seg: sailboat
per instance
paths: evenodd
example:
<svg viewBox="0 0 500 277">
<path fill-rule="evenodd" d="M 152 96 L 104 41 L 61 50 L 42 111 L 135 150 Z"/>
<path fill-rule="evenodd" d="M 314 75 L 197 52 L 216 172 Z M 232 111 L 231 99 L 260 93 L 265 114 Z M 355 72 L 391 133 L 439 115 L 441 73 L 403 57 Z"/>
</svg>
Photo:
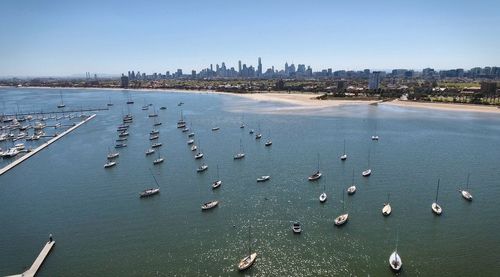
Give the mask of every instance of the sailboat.
<svg viewBox="0 0 500 277">
<path fill-rule="evenodd" d="M 113 102 L 112 104 L 111 99 L 109 96 L 109 100 L 107 104 L 108 108 L 110 106 L 113 106 Z"/>
<path fill-rule="evenodd" d="M 270 178 L 270 176 L 269 175 L 266 175 L 262 176 L 258 178 L 257 177 L 257 182 L 265 182 L 269 180 Z"/>
<path fill-rule="evenodd" d="M 119 156 L 119 152 L 118 151 L 112 152 L 108 146 L 108 152 L 109 152 L 107 156 L 107 159 L 111 160 L 112 159 L 117 158 Z"/>
<path fill-rule="evenodd" d="M 326 202 L 327 199 L 326 188 L 324 184 L 324 188 L 323 193 L 320 194 L 319 201 L 322 203 Z"/>
<path fill-rule="evenodd" d="M 473 198 L 471 194 L 468 190 L 469 184 L 470 172 L 467 176 L 467 178 L 466 189 L 464 190 L 459 190 L 459 191 L 464 199 L 469 200 L 467 201 L 472 201 Z"/>
<path fill-rule="evenodd" d="M 153 118 L 154 117 L 158 117 L 158 115 L 155 108 L 153 106 L 153 113 L 149 114 L 148 117 Z"/>
<path fill-rule="evenodd" d="M 184 120 L 183 116 L 183 112 L 181 109 L 181 113 L 180 118 L 177 123 L 177 128 L 185 128 L 186 126 L 186 122 Z"/>
<path fill-rule="evenodd" d="M 391 206 L 389 201 L 390 197 L 390 194 L 388 193 L 387 203 L 384 203 L 384 205 L 382 209 L 382 213 L 384 216 L 388 216 L 390 215 L 392 211 Z"/>
<path fill-rule="evenodd" d="M 342 214 L 335 218 L 334 223 L 336 226 L 340 226 L 344 224 L 348 221 L 348 213 L 345 213 L 345 196 L 344 198 L 345 193 L 343 191 L 342 195 L 343 195 L 342 201 L 343 205 L 343 209 Z"/>
<path fill-rule="evenodd" d="M 318 156 L 318 166 L 316 172 L 315 171 L 312 175 L 311 174 L 308 178 L 309 181 L 313 181 L 317 180 L 321 178 L 322 174 L 319 169 L 320 168 L 320 164 L 319 153 L 317 154 Z"/>
<path fill-rule="evenodd" d="M 203 172 L 208 169 L 208 165 L 204 164 L 201 165 L 201 166 L 197 168 L 197 172 L 199 173 Z"/>
<path fill-rule="evenodd" d="M 112 167 L 116 165 L 116 162 L 114 161 L 106 160 L 108 161 L 104 164 L 104 168 L 108 168 Z"/>
<path fill-rule="evenodd" d="M 189 139 L 190 138 L 195 136 L 194 129 L 192 127 L 192 122 L 191 125 L 191 131 L 188 135 Z"/>
<path fill-rule="evenodd" d="M 159 126 L 163 124 L 157 120 L 157 117 L 154 117 L 154 121 L 153 126 Z"/>
<path fill-rule="evenodd" d="M 233 159 L 241 159 L 245 157 L 245 153 L 244 152 L 242 142 L 240 138 L 240 149 L 239 153 L 238 153 L 233 156 Z"/>
<path fill-rule="evenodd" d="M 194 157 L 195 159 L 199 159 L 203 158 L 204 154 L 201 152 L 201 148 L 200 150 L 198 150 Z M 197 143 L 200 144 L 200 141 Z"/>
<path fill-rule="evenodd" d="M 64 108 L 65 106 L 64 102 L 63 101 L 62 92 L 60 92 L 60 100 L 61 98 L 60 104 L 57 105 L 57 108 Z"/>
<path fill-rule="evenodd" d="M 267 142 L 266 140 L 265 146 L 271 146 L 272 144 L 271 136 L 271 132 L 269 129 L 269 136 Z"/>
<path fill-rule="evenodd" d="M 162 163 L 164 160 L 165 159 L 160 156 L 160 151 L 158 151 L 158 158 L 153 161 L 153 163 L 154 165 Z"/>
<path fill-rule="evenodd" d="M 438 181 L 436 193 L 436 198 L 434 203 L 432 203 L 431 208 L 433 212 L 437 215 L 441 215 L 442 211 L 442 209 L 440 205 L 439 205 L 437 201 L 438 199 L 439 186 L 440 184 L 440 179 L 438 179 Z"/>
<path fill-rule="evenodd" d="M 216 189 L 220 187 L 222 185 L 222 181 L 220 180 L 219 173 L 219 167 L 217 163 L 217 178 L 212 184 L 212 189 Z"/>
<path fill-rule="evenodd" d="M 362 176 L 365 177 L 367 177 L 371 175 L 372 171 L 370 167 L 370 151 L 368 154 L 368 169 L 367 169 L 362 172 Z"/>
<path fill-rule="evenodd" d="M 248 255 L 243 258 L 243 260 L 242 258 L 238 264 L 238 269 L 241 271 L 245 270 L 252 266 L 256 260 L 257 254 L 256 252 L 252 253 L 251 248 L 251 227 L 249 223 L 248 243 Z"/>
<path fill-rule="evenodd" d="M 354 181 L 354 170 L 353 168 L 352 179 L 352 184 L 347 190 L 348 195 L 353 195 L 356 191 L 356 187 Z"/>
<path fill-rule="evenodd" d="M 379 140 L 379 136 L 377 134 L 377 122 L 375 122 L 375 133 L 376 134 L 372 135 L 371 139 L 377 141 Z"/>
<path fill-rule="evenodd" d="M 255 138 L 256 140 L 261 139 L 262 136 L 260 126 L 260 122 L 258 125 L 258 131 L 256 135 L 255 134 Z"/>
<path fill-rule="evenodd" d="M 396 247 L 394 251 L 392 253 L 389 258 L 389 264 L 392 270 L 396 272 L 398 272 L 401 270 L 402 264 L 402 260 L 398 253 L 397 252 L 398 239 L 396 239 Z"/>
<path fill-rule="evenodd" d="M 345 149 L 346 142 L 344 138 L 344 148 L 343 155 L 340 156 L 340 158 L 343 162 L 344 161 L 347 159 L 346 148 Z"/>
<path fill-rule="evenodd" d="M 148 148 L 150 149 L 146 150 L 145 154 L 148 155 L 150 155 L 156 152 L 155 151 L 153 148 Z"/>
<path fill-rule="evenodd" d="M 126 104 L 134 104 L 134 102 L 131 97 L 129 93 L 128 98 L 128 102 L 127 100 Z"/>
<path fill-rule="evenodd" d="M 140 193 L 140 198 L 148 197 L 159 193 L 160 191 L 160 187 L 158 182 L 151 170 L 150 168 L 150 172 L 157 186 L 157 188 L 150 188 L 145 190 Z"/>
<path fill-rule="evenodd" d="M 215 200 L 214 201 L 210 201 L 205 203 L 201 206 L 202 211 L 211 209 L 217 206 L 219 202 Z"/>
<path fill-rule="evenodd" d="M 192 150 L 190 151 L 196 151 L 197 150 L 197 146 L 193 144 L 190 149 Z"/>
</svg>

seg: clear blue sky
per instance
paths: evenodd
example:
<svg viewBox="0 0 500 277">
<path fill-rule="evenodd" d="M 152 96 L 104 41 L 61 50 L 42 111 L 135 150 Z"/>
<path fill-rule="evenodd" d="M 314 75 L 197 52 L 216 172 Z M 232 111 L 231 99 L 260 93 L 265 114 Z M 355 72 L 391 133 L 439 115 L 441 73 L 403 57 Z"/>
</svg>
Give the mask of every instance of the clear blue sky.
<svg viewBox="0 0 500 277">
<path fill-rule="evenodd" d="M 481 66 L 500 66 L 500 1 L 423 0 L 419 1 L 355 1 L 271 1 L 206 0 L 176 1 L 109 1 L 3 0 L 0 5 L 0 76 L 25 75 L 37 76 L 82 74 L 86 71 L 117 74 L 133 69 L 148 73 L 172 71 L 178 68 L 189 71 L 225 61 L 226 65 L 237 67 L 237 61 L 255 65 L 258 57 L 262 57 L 264 69 L 272 65 L 282 68 L 285 61 L 310 65 L 316 70 L 329 67 L 335 69 L 377 69 L 406 68 L 419 69 L 429 66 L 438 69 Z"/>
</svg>

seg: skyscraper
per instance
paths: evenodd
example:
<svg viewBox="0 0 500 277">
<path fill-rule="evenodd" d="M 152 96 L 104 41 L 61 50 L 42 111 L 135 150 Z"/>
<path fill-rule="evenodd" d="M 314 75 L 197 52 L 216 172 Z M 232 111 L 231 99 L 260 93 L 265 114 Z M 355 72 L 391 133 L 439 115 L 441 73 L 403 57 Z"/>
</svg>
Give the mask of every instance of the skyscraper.
<svg viewBox="0 0 500 277">
<path fill-rule="evenodd" d="M 259 57 L 258 60 L 257 75 L 257 77 L 261 77 L 262 75 L 262 68 L 261 57 Z"/>
<path fill-rule="evenodd" d="M 238 63 L 238 75 L 241 76 L 242 66 L 241 60 L 239 60 Z"/>
<path fill-rule="evenodd" d="M 380 85 L 381 73 L 380 71 L 373 71 L 370 77 L 368 88 L 374 90 L 378 89 Z"/>
</svg>

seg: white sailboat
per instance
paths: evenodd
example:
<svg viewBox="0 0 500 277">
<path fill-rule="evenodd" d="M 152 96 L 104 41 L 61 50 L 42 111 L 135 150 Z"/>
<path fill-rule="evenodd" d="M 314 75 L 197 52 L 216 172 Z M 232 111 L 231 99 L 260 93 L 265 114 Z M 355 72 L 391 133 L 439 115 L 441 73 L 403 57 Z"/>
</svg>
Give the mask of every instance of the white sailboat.
<svg viewBox="0 0 500 277">
<path fill-rule="evenodd" d="M 151 170 L 150 168 L 150 172 L 157 186 L 156 188 L 150 188 L 145 190 L 140 193 L 140 198 L 148 197 L 151 196 L 158 194 L 160 191 L 160 187 L 158 182 Z"/>
<path fill-rule="evenodd" d="M 320 162 L 319 153 L 317 154 L 318 158 L 318 164 L 316 172 L 315 172 L 311 175 L 308 177 L 309 182 L 310 181 L 315 181 L 321 178 L 322 174 L 320 171 Z"/>
<path fill-rule="evenodd" d="M 431 208 L 433 212 L 437 215 L 441 215 L 442 211 L 442 207 L 438 204 L 438 196 L 440 181 L 440 179 L 438 179 L 438 181 L 436 193 L 436 198 L 434 203 L 432 203 Z"/>
<path fill-rule="evenodd" d="M 238 160 L 236 159 L 241 159 L 245 157 L 245 155 L 241 139 L 240 140 L 240 148 L 239 153 L 235 154 L 233 157 L 233 159 Z"/>
<path fill-rule="evenodd" d="M 119 152 L 118 151 L 112 152 L 108 146 L 108 152 L 107 159 L 110 160 L 118 157 L 119 156 Z"/>
<path fill-rule="evenodd" d="M 63 103 L 63 99 L 62 92 L 60 92 L 60 104 L 57 105 L 57 108 L 64 108 L 65 106 L 64 101 Z"/>
<path fill-rule="evenodd" d="M 464 199 L 469 200 L 467 201 L 472 201 L 473 198 L 471 194 L 468 190 L 469 185 L 470 173 L 467 175 L 467 179 L 466 188 L 465 190 L 459 190 L 459 191 Z"/>
<path fill-rule="evenodd" d="M 154 165 L 158 164 L 163 163 L 164 160 L 165 159 L 160 156 L 160 151 L 158 151 L 158 155 L 157 160 L 156 158 L 153 162 Z"/>
<path fill-rule="evenodd" d="M 348 187 L 347 192 L 348 195 L 353 195 L 356 191 L 356 187 L 354 181 L 354 170 L 353 168 L 352 179 L 352 183 L 350 187 Z"/>
<path fill-rule="evenodd" d="M 379 136 L 377 134 L 377 122 L 375 122 L 375 133 L 376 134 L 372 135 L 371 139 L 375 141 L 378 141 L 379 140 Z"/>
<path fill-rule="evenodd" d="M 201 165 L 201 166 L 197 168 L 197 171 L 198 173 L 206 171 L 208 169 L 208 165 L 204 164 Z"/>
<path fill-rule="evenodd" d="M 201 148 L 195 155 L 194 157 L 195 159 L 199 159 L 203 158 L 204 154 L 201 152 Z M 200 145 L 200 140 L 199 143 Z"/>
<path fill-rule="evenodd" d="M 104 168 L 108 168 L 112 167 L 116 165 L 116 162 L 114 161 L 106 160 L 108 161 L 104 164 Z"/>
<path fill-rule="evenodd" d="M 272 143 L 271 136 L 271 132 L 269 129 L 269 134 L 268 139 L 265 144 L 265 146 L 271 146 L 273 142 Z"/>
<path fill-rule="evenodd" d="M 292 225 L 292 230 L 294 234 L 299 234 L 303 231 L 302 230 L 300 222 L 296 221 L 298 222 L 294 222 Z"/>
<path fill-rule="evenodd" d="M 148 148 L 150 149 L 146 150 L 145 155 L 150 155 L 156 152 L 155 151 L 153 148 Z"/>
<path fill-rule="evenodd" d="M 219 202 L 219 201 L 214 200 L 214 201 L 207 202 L 202 205 L 201 206 L 202 211 L 211 209 L 217 206 Z"/>
<path fill-rule="evenodd" d="M 391 214 L 392 210 L 389 200 L 390 199 L 390 195 L 388 192 L 388 196 L 387 201 L 384 205 L 382 209 L 382 214 L 385 216 L 389 216 Z"/>
<path fill-rule="evenodd" d="M 217 178 L 212 184 L 212 189 L 216 189 L 220 187 L 222 185 L 222 181 L 219 176 L 219 167 L 217 163 Z"/>
<path fill-rule="evenodd" d="M 398 272 L 401 270 L 402 266 L 402 260 L 397 251 L 398 239 L 396 239 L 396 247 L 394 251 L 391 254 L 389 258 L 389 264 L 392 270 L 396 272 Z"/>
<path fill-rule="evenodd" d="M 238 266 L 239 271 L 242 271 L 247 269 L 253 265 L 256 259 L 257 255 L 257 253 L 256 252 L 252 253 L 251 248 L 251 227 L 249 223 L 248 243 L 248 255 L 239 261 Z"/>
<path fill-rule="evenodd" d="M 336 226 L 340 226 L 344 224 L 348 221 L 348 213 L 345 213 L 345 196 L 344 198 L 345 193 L 343 191 L 342 195 L 343 195 L 342 201 L 343 205 L 343 210 L 342 214 L 335 218 L 334 223 Z"/>
<path fill-rule="evenodd" d="M 271 177 L 267 175 L 263 175 L 265 176 L 262 176 L 258 178 L 257 177 L 257 182 L 265 182 L 269 180 L 270 178 Z"/>
<path fill-rule="evenodd" d="M 340 157 L 341 160 L 344 161 L 347 159 L 346 148 L 345 149 L 346 142 L 344 138 L 344 149 L 343 153 Z"/>
<path fill-rule="evenodd" d="M 367 177 L 371 175 L 372 171 L 370 167 L 370 151 L 368 154 L 368 168 L 362 172 L 362 176 L 365 177 Z"/>
</svg>

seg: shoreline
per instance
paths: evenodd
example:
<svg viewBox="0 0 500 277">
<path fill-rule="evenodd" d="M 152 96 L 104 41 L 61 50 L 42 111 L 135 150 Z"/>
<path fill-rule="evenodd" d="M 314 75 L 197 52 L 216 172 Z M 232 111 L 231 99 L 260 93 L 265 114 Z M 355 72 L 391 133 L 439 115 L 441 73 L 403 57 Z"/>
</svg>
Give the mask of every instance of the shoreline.
<svg viewBox="0 0 500 277">
<path fill-rule="evenodd" d="M 337 107 L 347 105 L 364 105 L 377 104 L 409 108 L 427 109 L 434 110 L 464 112 L 495 113 L 500 113 L 500 108 L 497 106 L 493 106 L 473 104 L 443 103 L 426 102 L 404 101 L 397 99 L 391 101 L 383 102 L 380 100 L 370 100 L 342 98 L 321 100 L 315 98 L 323 94 L 306 93 L 281 91 L 283 92 L 274 92 L 260 91 L 240 93 L 219 91 L 215 90 L 200 90 L 178 89 L 150 88 L 127 89 L 119 88 L 75 87 L 39 87 L 35 86 L 21 87 L 0 86 L 0 88 L 31 89 L 52 89 L 56 90 L 67 89 L 101 90 L 116 91 L 138 91 L 168 93 L 182 93 L 201 94 L 228 95 L 240 97 L 259 102 L 276 102 L 299 106 L 306 108 L 317 108 L 319 109 L 331 107 Z"/>
<path fill-rule="evenodd" d="M 471 104 L 447 103 L 424 102 L 406 101 L 401 101 L 397 99 L 395 100 L 381 103 L 384 105 L 395 106 L 399 107 L 410 108 L 425 109 L 434 110 L 462 112 L 468 112 L 491 113 L 500 113 L 500 109 L 498 106 L 494 106 Z"/>
</svg>

